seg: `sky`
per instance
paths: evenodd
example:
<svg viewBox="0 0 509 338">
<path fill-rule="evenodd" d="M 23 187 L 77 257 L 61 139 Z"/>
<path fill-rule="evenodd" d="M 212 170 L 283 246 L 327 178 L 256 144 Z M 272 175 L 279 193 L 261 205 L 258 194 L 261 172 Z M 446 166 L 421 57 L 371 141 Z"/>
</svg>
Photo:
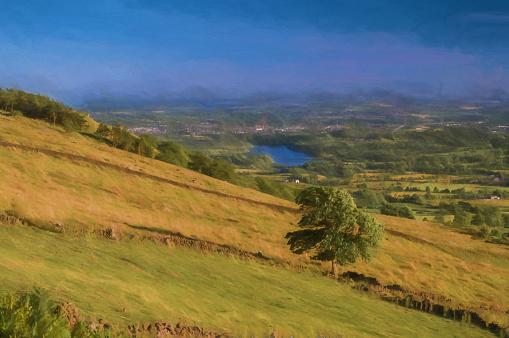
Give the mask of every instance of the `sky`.
<svg viewBox="0 0 509 338">
<path fill-rule="evenodd" d="M 365 92 L 371 90 L 387 90 L 420 97 L 435 97 L 500 99 L 509 96 L 509 2 L 505 0 L 441 0 L 413 1 L 367 0 L 363 1 L 303 0 L 284 1 L 274 0 L 191 0 L 181 1 L 159 0 L 83 0 L 79 1 L 41 0 L 0 1 L 0 87 L 17 88 L 30 92 L 45 94 L 71 105 L 82 106 L 90 97 L 131 96 L 155 97 L 170 96 L 191 97 L 213 93 L 218 96 L 239 97 L 260 93 L 277 93 L 298 94 L 327 92 L 334 93 Z"/>
</svg>

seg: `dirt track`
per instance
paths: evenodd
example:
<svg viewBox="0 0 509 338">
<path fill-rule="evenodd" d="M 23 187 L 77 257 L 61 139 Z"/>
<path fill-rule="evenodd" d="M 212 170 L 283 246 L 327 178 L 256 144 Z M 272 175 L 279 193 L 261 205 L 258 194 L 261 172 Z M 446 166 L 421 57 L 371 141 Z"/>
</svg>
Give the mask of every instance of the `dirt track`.
<svg viewBox="0 0 509 338">
<path fill-rule="evenodd" d="M 228 334 L 223 332 L 217 332 L 213 329 L 206 329 L 202 327 L 188 324 L 184 322 L 180 322 L 174 325 L 171 321 L 158 321 L 154 323 L 138 323 L 127 326 L 126 334 L 131 337 L 196 337 L 219 338 L 227 338 L 232 337 Z M 65 302 L 57 306 L 54 311 L 58 313 L 62 312 L 67 322 L 68 329 L 72 332 L 81 323 L 83 323 L 83 318 L 79 313 L 79 309 L 73 303 Z M 98 333 L 98 336 L 103 336 L 100 334 L 111 330 L 111 325 L 104 319 L 84 321 L 91 329 Z"/>
<path fill-rule="evenodd" d="M 174 326 L 170 321 L 164 322 L 148 323 L 132 325 L 128 326 L 128 334 L 133 337 L 139 337 L 137 336 L 145 337 L 148 335 L 155 337 L 196 337 L 219 338 L 227 338 L 231 337 L 229 334 L 216 332 L 212 329 L 205 329 L 201 327 L 191 325 L 184 323 L 178 323 Z"/>
</svg>

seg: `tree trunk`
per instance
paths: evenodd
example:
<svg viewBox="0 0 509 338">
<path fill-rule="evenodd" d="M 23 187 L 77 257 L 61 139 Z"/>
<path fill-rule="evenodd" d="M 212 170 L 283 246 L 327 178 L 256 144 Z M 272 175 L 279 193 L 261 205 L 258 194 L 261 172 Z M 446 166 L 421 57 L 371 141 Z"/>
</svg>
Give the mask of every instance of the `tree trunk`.
<svg viewBox="0 0 509 338">
<path fill-rule="evenodd" d="M 337 265 L 336 260 L 332 260 L 332 269 L 331 273 L 333 274 L 334 278 L 334 279 L 338 279 L 339 275 L 339 269 Z"/>
</svg>

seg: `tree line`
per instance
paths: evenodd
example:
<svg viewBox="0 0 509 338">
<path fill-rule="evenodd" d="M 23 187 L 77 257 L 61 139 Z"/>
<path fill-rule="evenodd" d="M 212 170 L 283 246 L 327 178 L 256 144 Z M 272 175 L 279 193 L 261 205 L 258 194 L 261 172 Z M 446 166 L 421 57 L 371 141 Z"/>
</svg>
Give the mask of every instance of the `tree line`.
<svg viewBox="0 0 509 338">
<path fill-rule="evenodd" d="M 149 134 L 135 135 L 122 125 L 111 126 L 103 123 L 99 124 L 94 133 L 89 132 L 91 128 L 90 121 L 85 115 L 58 101 L 52 99 L 45 95 L 27 93 L 21 90 L 0 88 L 0 108 L 6 115 L 19 116 L 41 120 L 53 125 L 62 127 L 67 131 L 76 131 L 86 136 L 95 138 L 119 149 L 196 171 L 203 174 L 238 185 L 250 188 L 282 198 L 293 200 L 298 191 L 282 184 L 261 177 L 257 178 L 247 177 L 236 174 L 234 165 L 227 159 L 210 157 L 200 152 L 193 151 L 171 140 L 158 138 Z M 254 155 L 248 156 L 235 156 L 236 161 L 243 161 L 254 166 L 271 167 L 271 159 L 266 156 Z"/>
<path fill-rule="evenodd" d="M 505 133 L 494 133 L 488 128 L 476 125 L 446 126 L 427 130 L 377 131 L 360 125 L 352 124 L 340 130 L 330 132 L 324 131 L 315 133 L 307 132 L 260 134 L 245 136 L 246 140 L 259 145 L 285 145 L 320 159 L 321 161 L 308 163 L 300 167 L 306 171 L 299 173 L 304 175 L 313 173 L 331 178 L 348 178 L 357 173 L 368 171 L 379 171 L 396 174 L 403 174 L 409 171 L 441 175 L 489 175 L 489 169 L 497 170 L 509 168 L 509 158 L 506 153 L 509 146 L 509 136 Z"/>
<path fill-rule="evenodd" d="M 170 140 L 161 139 L 149 134 L 144 134 L 137 136 L 128 131 L 125 127 L 119 125 L 111 127 L 105 124 L 100 123 L 96 131 L 96 135 L 102 139 L 110 142 L 115 147 L 144 156 L 154 158 L 161 161 L 196 171 L 208 176 L 227 181 L 234 181 L 235 175 L 235 171 L 233 165 L 223 159 L 215 159 L 207 156 L 199 152 L 194 152 L 189 150 L 183 146 Z"/>
<path fill-rule="evenodd" d="M 152 135 L 146 134 L 138 136 L 134 135 L 121 125 L 111 126 L 101 123 L 95 131 L 95 136 L 117 148 L 144 156 L 154 158 L 169 163 L 188 168 L 215 178 L 228 181 L 234 177 L 234 166 L 223 159 L 215 159 L 208 157 L 201 153 L 189 151 L 184 147 L 169 140 L 161 140 Z M 69 131 L 83 132 L 90 126 L 85 115 L 67 106 L 44 95 L 27 93 L 21 90 L 0 88 L 0 108 L 10 115 L 18 115 L 47 122 L 53 125 L 60 126 Z"/>
<path fill-rule="evenodd" d="M 293 200 L 298 192 L 297 189 L 293 189 L 286 185 L 260 177 L 252 178 L 254 177 L 236 174 L 234 164 L 227 159 L 221 158 L 212 158 L 200 152 L 192 151 L 180 144 L 168 139 L 161 139 L 149 134 L 144 134 L 137 136 L 133 134 L 121 125 L 111 126 L 101 123 L 98 127 L 95 134 L 101 139 L 118 148 L 178 166 L 190 169 L 205 175 L 237 185 L 250 188 L 281 198 L 289 200 Z M 239 160 L 246 161 L 254 165 L 261 163 L 264 166 L 270 165 L 271 161 L 269 157 L 261 155 L 243 155 L 243 157 L 235 156 Z"/>
<path fill-rule="evenodd" d="M 0 88 L 0 108 L 12 115 L 21 115 L 35 119 L 43 120 L 54 125 L 58 125 L 63 127 L 67 130 L 75 130 L 80 131 L 85 129 L 89 125 L 85 116 L 60 102 L 54 100 L 44 95 L 27 93 L 21 90 L 13 89 L 6 89 Z"/>
</svg>

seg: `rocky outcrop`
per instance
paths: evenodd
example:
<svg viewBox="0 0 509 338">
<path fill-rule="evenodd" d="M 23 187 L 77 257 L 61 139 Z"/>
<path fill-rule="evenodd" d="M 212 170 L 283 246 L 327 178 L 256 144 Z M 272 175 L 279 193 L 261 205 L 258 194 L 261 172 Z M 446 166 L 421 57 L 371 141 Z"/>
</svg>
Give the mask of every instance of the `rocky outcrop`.
<svg viewBox="0 0 509 338">
<path fill-rule="evenodd" d="M 157 337 L 196 337 L 219 338 L 227 338 L 231 337 L 229 334 L 217 332 L 212 329 L 204 329 L 203 327 L 195 326 L 184 323 L 178 323 L 174 325 L 171 321 L 164 322 L 146 323 L 131 325 L 128 328 L 128 334 L 132 337 L 144 337 L 148 336 Z"/>
<path fill-rule="evenodd" d="M 0 223 L 2 223 L 8 225 L 15 225 L 19 223 L 20 221 L 20 219 L 15 216 L 11 215 L 8 214 L 4 212 L 5 213 L 0 213 Z"/>
<path fill-rule="evenodd" d="M 494 310 L 489 308 L 467 308 L 460 305 L 453 305 L 451 300 L 444 296 L 425 292 L 414 292 L 407 290 L 396 284 L 392 285 L 382 285 L 376 278 L 367 276 L 363 274 L 349 271 L 342 274 L 338 280 L 341 282 L 354 282 L 354 288 L 359 290 L 373 293 L 383 300 L 395 303 L 401 306 L 421 311 L 457 321 L 471 324 L 490 331 L 496 334 L 500 337 L 509 338 L 509 328 L 500 326 L 499 324 L 493 322 L 489 323 L 476 311 L 483 310 Z M 509 314 L 509 310 L 505 313 L 501 313 L 502 316 Z"/>
</svg>

